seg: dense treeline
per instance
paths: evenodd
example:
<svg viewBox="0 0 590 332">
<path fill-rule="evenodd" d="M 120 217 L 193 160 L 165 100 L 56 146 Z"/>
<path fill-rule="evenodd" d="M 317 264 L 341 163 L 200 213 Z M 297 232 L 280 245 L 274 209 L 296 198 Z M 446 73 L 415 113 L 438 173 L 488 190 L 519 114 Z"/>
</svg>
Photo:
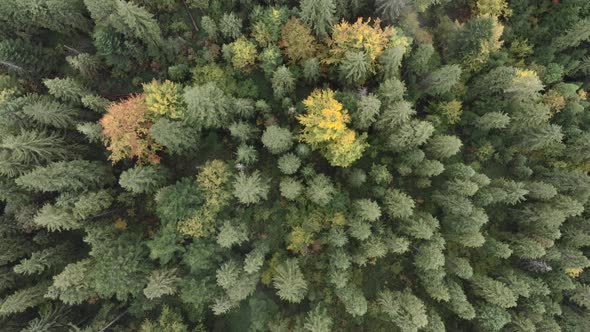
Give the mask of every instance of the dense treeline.
<svg viewBox="0 0 590 332">
<path fill-rule="evenodd" d="M 590 143 L 590 1 L 579 0 L 1 0 L 0 7 L 0 330 L 5 331 L 467 331 L 590 331 Z"/>
</svg>

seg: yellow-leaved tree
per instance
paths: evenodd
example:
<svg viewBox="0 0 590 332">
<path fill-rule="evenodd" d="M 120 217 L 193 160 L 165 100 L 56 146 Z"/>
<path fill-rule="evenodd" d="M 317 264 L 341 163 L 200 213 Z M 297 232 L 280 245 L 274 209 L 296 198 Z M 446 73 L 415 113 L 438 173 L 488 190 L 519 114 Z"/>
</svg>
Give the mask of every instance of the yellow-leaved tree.
<svg viewBox="0 0 590 332">
<path fill-rule="evenodd" d="M 143 85 L 145 99 L 145 103 L 149 112 L 154 115 L 168 117 L 172 119 L 177 119 L 182 117 L 185 106 L 182 97 L 182 87 L 178 84 L 167 80 L 161 83 L 155 80 L 151 82 Z"/>
<path fill-rule="evenodd" d="M 297 117 L 298 121 L 304 126 L 304 128 L 299 138 L 310 145 L 313 149 L 320 150 L 332 166 L 347 167 L 360 158 L 364 150 L 368 145 L 366 142 L 366 134 L 359 135 L 353 130 L 345 126 L 350 120 L 347 110 L 343 108 L 343 105 L 334 98 L 334 92 L 328 89 L 326 90 L 315 90 L 304 102 L 307 112 L 303 115 Z"/>
<path fill-rule="evenodd" d="M 329 55 L 324 61 L 329 64 L 342 62 L 347 52 L 353 51 L 361 51 L 366 54 L 371 64 L 373 64 L 386 48 L 390 48 L 400 46 L 405 50 L 410 44 L 410 39 L 402 35 L 400 31 L 390 26 L 381 28 L 379 19 L 375 20 L 372 25 L 370 19 L 363 23 L 363 18 L 358 18 L 357 21 L 351 24 L 343 20 L 342 22 L 334 26 L 331 39 L 329 42 Z"/>
</svg>

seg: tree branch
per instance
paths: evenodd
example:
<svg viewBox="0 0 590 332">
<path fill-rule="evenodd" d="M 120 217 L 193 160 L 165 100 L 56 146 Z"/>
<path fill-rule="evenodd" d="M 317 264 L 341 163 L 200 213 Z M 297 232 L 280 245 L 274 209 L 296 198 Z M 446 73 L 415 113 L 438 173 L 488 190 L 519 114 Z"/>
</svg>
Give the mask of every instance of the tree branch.
<svg viewBox="0 0 590 332">
<path fill-rule="evenodd" d="M 128 309 L 127 309 L 120 314 L 113 320 L 107 325 L 100 330 L 98 331 L 100 332 L 104 332 L 111 326 L 121 318 L 128 312 Z"/>
<path fill-rule="evenodd" d="M 186 11 L 191 21 L 193 27 L 196 33 L 200 32 L 199 31 L 198 27 L 194 18 L 185 0 L 180 0 L 185 8 Z"/>
</svg>

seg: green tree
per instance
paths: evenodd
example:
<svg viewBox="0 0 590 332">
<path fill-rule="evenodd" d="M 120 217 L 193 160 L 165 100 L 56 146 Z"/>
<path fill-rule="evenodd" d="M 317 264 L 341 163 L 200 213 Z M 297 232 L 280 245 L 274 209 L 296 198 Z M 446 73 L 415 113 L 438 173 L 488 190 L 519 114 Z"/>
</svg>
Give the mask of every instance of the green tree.
<svg viewBox="0 0 590 332">
<path fill-rule="evenodd" d="M 475 274 L 471 280 L 475 293 L 490 303 L 497 305 L 503 308 L 510 308 L 516 306 L 517 296 L 503 283 L 486 276 L 479 275 Z"/>
<path fill-rule="evenodd" d="M 292 178 L 283 178 L 280 183 L 280 189 L 281 195 L 289 200 L 295 200 L 303 191 L 304 187 L 302 183 Z"/>
<path fill-rule="evenodd" d="M 371 70 L 371 65 L 366 54 L 363 51 L 355 52 L 350 51 L 345 54 L 345 56 L 340 65 L 339 69 L 342 76 L 347 83 L 351 85 L 362 85 L 367 79 Z"/>
<path fill-rule="evenodd" d="M 79 113 L 77 110 L 65 104 L 56 101 L 50 98 L 46 98 L 39 96 L 23 107 L 23 113 L 37 122 L 42 125 L 45 125 L 61 129 L 71 128 L 74 124 Z"/>
<path fill-rule="evenodd" d="M 307 81 L 312 83 L 318 81 L 320 77 L 320 63 L 318 59 L 316 58 L 312 58 L 305 60 L 303 64 L 303 75 L 304 77 Z"/>
<path fill-rule="evenodd" d="M 376 10 L 380 13 L 381 17 L 382 17 L 390 21 L 393 21 L 399 17 L 403 12 L 411 3 L 407 0 L 376 0 L 375 3 Z"/>
<path fill-rule="evenodd" d="M 223 127 L 231 117 L 230 103 L 224 92 L 213 83 L 208 83 L 204 85 L 190 87 L 185 89 L 183 96 L 187 106 L 187 113 L 184 122 L 191 126 L 207 128 L 216 128 Z"/>
<path fill-rule="evenodd" d="M 72 154 L 72 147 L 68 148 L 66 141 L 55 134 L 51 134 L 41 131 L 23 131 L 17 135 L 8 135 L 4 136 L 0 144 L 0 148 L 8 152 L 6 157 L 13 162 L 26 165 L 40 165 L 59 160 L 68 159 Z"/>
<path fill-rule="evenodd" d="M 71 78 L 55 78 L 53 79 L 46 79 L 43 81 L 44 85 L 48 88 L 50 94 L 60 100 L 71 103 L 76 104 L 80 104 L 83 97 L 89 94 L 89 91 L 80 83 Z"/>
<path fill-rule="evenodd" d="M 156 270 L 152 272 L 148 279 L 147 284 L 143 291 L 144 295 L 151 300 L 167 295 L 174 295 L 177 291 L 177 287 L 181 279 L 176 275 L 177 271 L 174 269 L 169 270 Z"/>
<path fill-rule="evenodd" d="M 105 1 L 89 0 L 83 0 L 97 26 L 103 28 L 111 28 L 124 35 L 129 38 L 135 38 L 142 41 L 148 48 L 152 52 L 157 52 L 157 48 L 162 42 L 161 32 L 158 24 L 151 14 L 145 9 L 133 3 L 122 0 L 109 0 Z"/>
<path fill-rule="evenodd" d="M 236 177 L 234 184 L 233 195 L 237 198 L 240 203 L 249 205 L 250 204 L 254 204 L 267 199 L 269 189 L 269 185 L 262 179 L 259 171 L 254 171 L 251 175 L 247 175 L 244 173 L 239 173 Z"/>
<path fill-rule="evenodd" d="M 381 101 L 373 94 L 369 94 L 361 97 L 358 103 L 358 107 L 357 111 L 352 114 L 352 122 L 355 128 L 367 130 L 370 125 L 376 121 L 379 115 L 381 106 Z"/>
<path fill-rule="evenodd" d="M 414 200 L 409 196 L 405 193 L 397 189 L 389 189 L 385 194 L 383 204 L 384 209 L 387 214 L 392 218 L 405 218 L 409 217 L 413 214 L 413 210 L 415 206 Z"/>
<path fill-rule="evenodd" d="M 221 33 L 224 38 L 234 40 L 238 38 L 242 35 L 242 21 L 237 15 L 232 12 L 228 13 L 224 13 L 221 18 L 218 25 Z"/>
<path fill-rule="evenodd" d="M 278 162 L 278 166 L 282 173 L 287 175 L 291 175 L 297 172 L 298 169 L 301 164 L 301 161 L 295 154 L 291 153 L 287 153 L 279 158 Z"/>
<path fill-rule="evenodd" d="M 275 125 L 270 125 L 272 126 L 267 127 L 262 136 L 261 140 L 264 146 L 273 154 L 280 154 L 287 151 L 292 147 L 294 138 L 292 134 L 289 129 L 280 127 Z"/>
<path fill-rule="evenodd" d="M 135 194 L 153 194 L 167 183 L 170 177 L 170 172 L 162 166 L 158 165 L 150 165 L 148 166 L 138 166 L 127 170 L 121 173 L 119 180 L 121 187 Z"/>
<path fill-rule="evenodd" d="M 3 302 L 0 306 L 0 316 L 5 316 L 17 313 L 21 313 L 30 308 L 35 307 L 46 301 L 43 296 L 46 291 L 48 286 L 47 283 L 41 283 L 34 286 L 17 290 L 17 291 L 5 297 Z"/>
<path fill-rule="evenodd" d="M 82 1 L 76 0 L 56 1 L 52 0 L 41 2 L 22 2 L 10 0 L 3 2 L 0 6 L 0 21 L 9 26 L 9 30 L 24 32 L 28 34 L 38 33 L 42 29 L 48 29 L 62 34 L 66 34 L 80 32 L 89 32 L 91 24 L 87 18 L 83 15 L 84 9 Z"/>
<path fill-rule="evenodd" d="M 114 179 L 109 168 L 102 163 L 82 160 L 74 160 L 69 162 L 63 161 L 52 163 L 45 167 L 39 167 L 32 171 L 17 178 L 16 183 L 23 188 L 34 191 L 49 192 L 76 191 L 81 191 L 96 188 L 100 188 L 112 183 Z"/>
<path fill-rule="evenodd" d="M 275 70 L 273 74 L 271 79 L 273 91 L 276 98 L 279 99 L 286 97 L 293 93 L 295 89 L 295 80 L 290 70 L 286 66 L 282 65 Z"/>
<path fill-rule="evenodd" d="M 333 325 L 333 321 L 331 317 L 327 313 L 326 309 L 318 306 L 313 309 L 314 310 L 309 311 L 306 317 L 304 325 L 304 329 L 311 332 L 330 332 Z"/>
<path fill-rule="evenodd" d="M 239 245 L 244 242 L 248 240 L 248 231 L 244 224 L 237 224 L 227 221 L 221 226 L 219 233 L 217 237 L 217 243 L 223 248 L 230 248 L 234 245 Z"/>
<path fill-rule="evenodd" d="M 335 14 L 336 6 L 333 0 L 320 0 L 316 1 L 310 0 L 300 0 L 300 15 L 302 20 L 311 27 L 317 36 L 321 38 L 327 37 L 329 30 L 336 20 Z"/>
<path fill-rule="evenodd" d="M 436 96 L 444 94 L 448 92 L 459 82 L 461 75 L 462 71 L 460 65 L 446 65 L 436 70 L 431 73 L 424 79 L 422 83 L 425 89 L 427 94 L 431 95 Z"/>
<path fill-rule="evenodd" d="M 335 187 L 327 176 L 323 174 L 319 174 L 314 177 L 308 182 L 306 192 L 308 198 L 313 202 L 318 205 L 323 206 L 327 205 L 332 199 L 336 191 Z"/>
<path fill-rule="evenodd" d="M 446 135 L 441 135 L 439 136 L 435 136 L 430 139 L 427 144 L 426 149 L 431 156 L 437 159 L 445 159 L 450 157 L 458 153 L 462 145 L 461 141 L 458 137 L 454 136 Z"/>
<path fill-rule="evenodd" d="M 426 326 L 428 322 L 428 318 L 426 312 L 423 302 L 413 294 L 410 290 L 407 289 L 402 292 L 392 291 L 387 290 L 380 292 L 377 301 L 381 311 L 387 315 L 388 319 L 398 326 L 403 331 L 415 331 Z"/>
<path fill-rule="evenodd" d="M 179 121 L 174 121 L 164 118 L 156 121 L 150 128 L 149 132 L 151 136 L 157 144 L 165 148 L 165 150 L 172 154 L 181 155 L 188 153 L 195 150 L 199 141 L 199 131 L 192 127 L 186 125 Z"/>
</svg>

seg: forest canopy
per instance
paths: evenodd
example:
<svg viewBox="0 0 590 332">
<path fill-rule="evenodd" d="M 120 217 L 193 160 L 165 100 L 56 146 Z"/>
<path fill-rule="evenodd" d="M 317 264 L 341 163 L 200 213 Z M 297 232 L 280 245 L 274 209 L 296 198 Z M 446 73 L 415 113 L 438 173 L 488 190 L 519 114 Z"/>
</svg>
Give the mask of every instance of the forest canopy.
<svg viewBox="0 0 590 332">
<path fill-rule="evenodd" d="M 0 0 L 0 331 L 67 332 L 337 331 L 464 332 L 586 332 L 590 330 L 590 153 L 590 1 L 580 0 Z"/>
</svg>

